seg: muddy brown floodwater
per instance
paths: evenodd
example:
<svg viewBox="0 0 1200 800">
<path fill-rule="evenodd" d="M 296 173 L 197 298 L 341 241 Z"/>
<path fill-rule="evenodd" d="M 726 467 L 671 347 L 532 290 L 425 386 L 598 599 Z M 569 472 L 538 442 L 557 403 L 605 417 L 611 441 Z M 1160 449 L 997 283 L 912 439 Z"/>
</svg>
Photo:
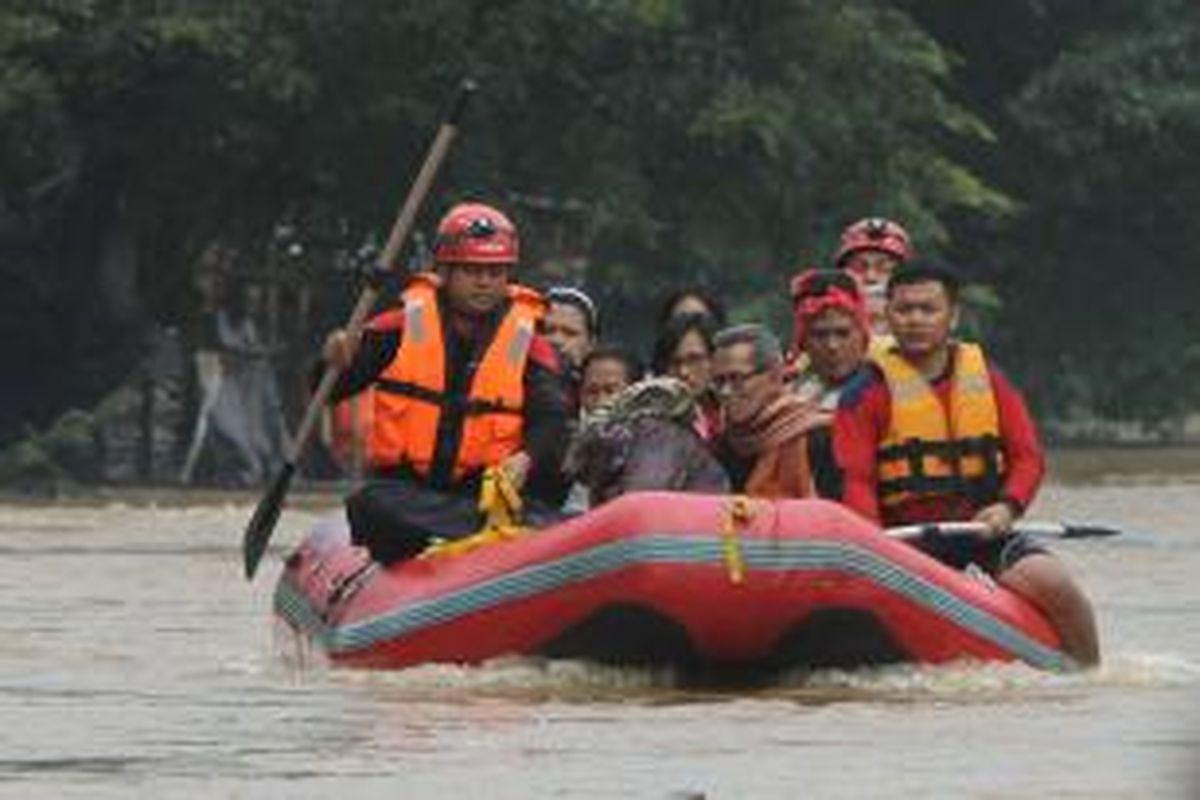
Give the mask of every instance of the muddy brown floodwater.
<svg viewBox="0 0 1200 800">
<path fill-rule="evenodd" d="M 686 691 L 673 685 L 670 674 L 510 659 L 476 668 L 436 666 L 395 673 L 366 673 L 298 665 L 270 617 L 270 596 L 281 555 L 336 498 L 331 496 L 285 515 L 276 536 L 280 544 L 253 586 L 242 581 L 238 544 L 254 499 L 139 494 L 134 500 L 0 505 L 0 796 L 17 798 L 200 797 L 273 798 L 609 798 L 964 797 L 987 798 L 1193 798 L 1200 793 L 1200 484 L 1099 452 L 1062 459 L 1058 482 L 1044 489 L 1032 517 L 1121 527 L 1123 536 L 1054 544 L 1097 603 L 1106 661 L 1097 672 L 1069 676 L 1042 674 L 1021 665 L 970 665 L 819 674 L 753 693 Z"/>
</svg>

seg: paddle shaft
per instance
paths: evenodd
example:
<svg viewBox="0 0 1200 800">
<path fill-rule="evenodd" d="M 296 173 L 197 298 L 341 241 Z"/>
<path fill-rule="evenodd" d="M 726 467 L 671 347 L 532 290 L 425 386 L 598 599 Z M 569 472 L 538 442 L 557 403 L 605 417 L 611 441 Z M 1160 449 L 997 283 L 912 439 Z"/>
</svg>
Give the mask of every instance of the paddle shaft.
<svg viewBox="0 0 1200 800">
<path fill-rule="evenodd" d="M 374 266 L 371 278 L 362 290 L 345 327 L 352 339 L 357 339 L 378 297 L 385 277 L 396 270 L 400 253 L 412 229 L 415 219 L 439 172 L 458 130 L 458 122 L 468 99 L 476 90 L 475 84 L 468 80 L 460 85 L 446 118 L 440 126 L 421 167 L 395 220 L 384 248 Z M 298 463 L 339 378 L 339 368 L 327 363 L 320 381 L 309 402 L 301 422 L 286 448 L 284 463 L 256 508 L 247 526 L 243 540 L 243 555 L 246 578 L 252 579 L 264 553 L 278 519 Z"/>
<path fill-rule="evenodd" d="M 422 166 L 397 217 L 375 267 L 378 276 L 395 271 L 400 252 L 410 233 L 417 215 L 435 179 L 457 133 L 459 117 L 468 97 L 475 89 L 473 82 L 464 82 L 448 116 L 439 129 Z M 288 462 L 295 466 L 303 452 L 338 379 L 340 372 L 336 366 L 327 364 L 294 437 L 289 444 L 286 456 Z M 357 339 L 380 294 L 380 282 L 372 279 L 362 290 L 345 327 L 352 340 Z"/>
<path fill-rule="evenodd" d="M 1014 524 L 1013 531 L 1019 533 L 1047 538 L 1073 539 L 1106 537 L 1118 535 L 1120 531 L 1116 529 L 1087 525 L 1069 525 L 1056 523 L 1029 521 L 1022 521 Z M 930 531 L 941 534 L 980 534 L 986 532 L 986 526 L 982 523 L 970 521 L 944 522 L 894 527 L 885 530 L 887 537 L 901 539 L 916 539 Z"/>
</svg>

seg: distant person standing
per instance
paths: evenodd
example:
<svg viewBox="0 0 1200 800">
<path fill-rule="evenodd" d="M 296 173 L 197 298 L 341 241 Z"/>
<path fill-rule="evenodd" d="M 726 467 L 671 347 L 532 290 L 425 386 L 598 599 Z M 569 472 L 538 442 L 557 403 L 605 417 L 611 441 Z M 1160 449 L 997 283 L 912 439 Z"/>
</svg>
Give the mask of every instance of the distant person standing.
<svg viewBox="0 0 1200 800">
<path fill-rule="evenodd" d="M 260 331 L 258 318 L 262 310 L 262 289 L 253 281 L 240 281 L 225 303 L 215 303 L 215 286 L 209 286 L 213 305 L 205 314 L 204 326 L 196 354 L 201 401 L 191 442 L 181 474 L 181 482 L 190 483 L 195 469 L 213 430 L 232 446 L 243 465 L 237 479 L 241 485 L 252 486 L 261 483 L 281 461 L 286 435 L 277 380 L 270 362 L 272 352 Z"/>
<path fill-rule="evenodd" d="M 247 442 L 257 457 L 257 475 L 263 479 L 280 465 L 287 435 L 283 423 L 283 410 L 276 376 L 271 361 L 274 351 L 262 334 L 258 323 L 264 310 L 262 285 L 247 281 L 241 287 L 239 308 L 235 306 L 236 314 L 218 314 L 218 326 L 226 355 L 233 367 L 230 371 L 241 394 Z"/>
</svg>

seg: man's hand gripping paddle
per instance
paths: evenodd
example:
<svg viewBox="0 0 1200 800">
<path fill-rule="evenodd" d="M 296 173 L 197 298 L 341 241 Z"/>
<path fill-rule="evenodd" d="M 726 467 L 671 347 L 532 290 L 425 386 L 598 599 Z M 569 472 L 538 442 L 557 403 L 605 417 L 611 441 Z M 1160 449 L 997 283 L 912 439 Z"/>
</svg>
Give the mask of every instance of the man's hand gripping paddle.
<svg viewBox="0 0 1200 800">
<path fill-rule="evenodd" d="M 384 278 L 396 270 L 400 253 L 410 233 L 418 213 L 437 176 L 458 131 L 459 121 L 468 99 L 476 90 L 475 82 L 465 79 L 458 89 L 448 113 L 440 126 L 391 230 L 386 244 L 373 269 L 374 277 L 362 290 L 345 329 L 352 338 L 359 334 L 380 293 Z M 245 530 L 243 541 L 243 553 L 246 579 L 252 579 L 264 554 L 279 517 L 299 461 L 339 376 L 337 367 L 327 365 L 320 382 L 309 402 L 300 425 L 286 450 L 284 464 L 256 508 Z"/>
</svg>

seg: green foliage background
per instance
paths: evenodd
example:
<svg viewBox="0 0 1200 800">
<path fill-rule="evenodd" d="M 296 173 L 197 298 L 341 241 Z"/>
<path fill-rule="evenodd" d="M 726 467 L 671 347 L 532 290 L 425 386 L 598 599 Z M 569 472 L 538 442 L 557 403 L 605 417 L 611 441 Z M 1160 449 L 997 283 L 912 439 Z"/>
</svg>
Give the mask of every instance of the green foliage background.
<svg viewBox="0 0 1200 800">
<path fill-rule="evenodd" d="M 1200 339 L 1192 307 L 1200 295 L 1195 208 L 1200 207 L 1200 9 L 1186 0 L 995 0 L 987 3 L 946 0 L 424 0 L 11 0 L 0 7 L 0 344 L 9 376 L 0 413 L 0 441 L 108 391 L 136 359 L 149 326 L 184 323 L 197 312 L 190 268 L 206 245 L 221 240 L 252 259 L 269 257 L 278 226 L 288 223 L 308 245 L 307 277 L 348 297 L 353 289 L 328 277 L 340 254 L 385 231 L 455 83 L 470 74 L 484 86 L 424 224 L 455 198 L 553 197 L 580 204 L 588 260 L 587 285 L 616 313 L 619 335 L 645 344 L 652 300 L 674 285 L 701 283 L 722 292 L 739 317 L 762 316 L 786 326 L 785 278 L 803 264 L 824 262 L 842 225 L 865 214 L 893 215 L 906 223 L 922 251 L 956 262 L 977 283 L 986 336 L 1044 414 L 1162 421 L 1194 409 L 1200 400 Z M 547 231 L 530 215 L 523 231 L 535 250 Z"/>
</svg>

